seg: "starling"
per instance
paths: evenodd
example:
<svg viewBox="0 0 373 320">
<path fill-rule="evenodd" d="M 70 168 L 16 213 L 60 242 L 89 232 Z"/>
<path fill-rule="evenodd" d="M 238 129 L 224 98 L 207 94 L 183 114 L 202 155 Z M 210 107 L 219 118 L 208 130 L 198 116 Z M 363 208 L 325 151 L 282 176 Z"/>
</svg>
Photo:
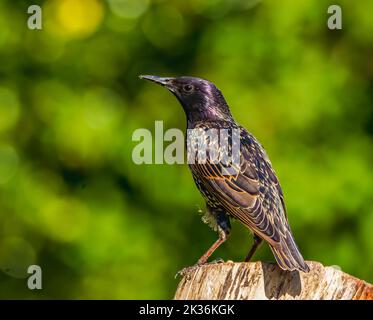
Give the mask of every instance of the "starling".
<svg viewBox="0 0 373 320">
<path fill-rule="evenodd" d="M 263 240 L 269 244 L 278 264 L 283 270 L 308 272 L 309 268 L 305 262 L 294 240 L 289 224 L 282 190 L 267 154 L 257 139 L 244 128 L 235 122 L 228 106 L 220 90 L 212 83 L 203 79 L 191 77 L 166 78 L 156 76 L 144 75 L 139 78 L 152 81 L 165 87 L 175 95 L 184 109 L 186 115 L 188 132 L 192 131 L 197 135 L 203 134 L 212 129 L 234 131 L 239 130 L 238 140 L 240 145 L 239 166 L 230 166 L 235 169 L 229 175 L 224 171 L 228 165 L 209 160 L 201 162 L 188 163 L 196 185 L 206 201 L 206 213 L 203 220 L 218 232 L 219 238 L 198 261 L 197 266 L 206 263 L 211 254 L 228 238 L 231 229 L 230 218 L 235 218 L 245 225 L 253 234 L 254 242 L 246 257 L 245 261 L 249 261 Z"/>
</svg>

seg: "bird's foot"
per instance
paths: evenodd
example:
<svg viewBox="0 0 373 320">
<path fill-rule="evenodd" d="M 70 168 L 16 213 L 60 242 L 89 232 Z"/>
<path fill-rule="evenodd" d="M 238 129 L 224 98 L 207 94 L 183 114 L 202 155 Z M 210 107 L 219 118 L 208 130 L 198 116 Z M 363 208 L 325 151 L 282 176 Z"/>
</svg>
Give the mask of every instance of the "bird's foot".
<svg viewBox="0 0 373 320">
<path fill-rule="evenodd" d="M 179 276 L 183 277 L 190 273 L 190 272 L 194 271 L 199 268 L 199 267 L 203 265 L 204 264 L 195 263 L 197 264 L 187 267 L 185 267 L 177 272 L 175 276 L 176 279 Z"/>
<path fill-rule="evenodd" d="M 218 258 L 208 263 L 209 264 L 224 263 L 225 262 L 222 258 Z"/>
<path fill-rule="evenodd" d="M 200 267 L 206 265 L 221 263 L 224 263 L 224 261 L 222 258 L 218 258 L 210 262 L 204 262 L 206 263 L 198 262 L 192 266 L 186 267 L 185 267 L 176 273 L 175 278 L 179 277 L 177 276 L 182 276 L 182 277 L 194 271 Z"/>
</svg>

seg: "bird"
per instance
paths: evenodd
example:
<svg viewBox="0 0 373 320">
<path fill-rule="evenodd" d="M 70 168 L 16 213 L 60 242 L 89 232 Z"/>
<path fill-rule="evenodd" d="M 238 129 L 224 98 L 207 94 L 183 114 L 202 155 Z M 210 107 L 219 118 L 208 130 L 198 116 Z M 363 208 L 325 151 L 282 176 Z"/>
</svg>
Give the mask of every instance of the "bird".
<svg viewBox="0 0 373 320">
<path fill-rule="evenodd" d="M 196 161 L 187 161 L 196 185 L 206 202 L 206 212 L 202 219 L 218 233 L 218 238 L 206 252 L 200 258 L 194 266 L 199 266 L 206 263 L 211 255 L 220 245 L 226 241 L 231 233 L 230 219 L 237 219 L 252 232 L 254 241 L 245 259 L 246 262 L 250 261 L 259 246 L 264 240 L 269 246 L 280 268 L 287 271 L 296 271 L 309 272 L 309 267 L 303 258 L 295 242 L 289 223 L 282 188 L 266 152 L 258 140 L 243 127 L 234 120 L 229 107 L 221 91 L 210 81 L 199 78 L 186 76 L 176 77 L 163 77 L 151 75 L 139 75 L 140 79 L 151 81 L 168 89 L 178 100 L 185 112 L 188 133 L 192 132 L 194 136 L 206 138 L 211 130 L 225 130 L 231 134 L 234 130 L 238 130 L 239 156 L 238 162 L 231 165 L 229 174 L 225 171 L 229 165 L 209 158 L 202 161 L 192 154 Z M 214 151 L 207 145 L 207 153 Z M 233 142 L 233 136 L 228 141 Z"/>
</svg>

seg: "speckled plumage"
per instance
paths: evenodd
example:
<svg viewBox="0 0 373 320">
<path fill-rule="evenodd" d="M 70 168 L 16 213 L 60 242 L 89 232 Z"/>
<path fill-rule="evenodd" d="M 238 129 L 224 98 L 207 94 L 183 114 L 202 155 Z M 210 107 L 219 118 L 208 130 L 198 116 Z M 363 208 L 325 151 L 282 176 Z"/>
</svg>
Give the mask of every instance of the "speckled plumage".
<svg viewBox="0 0 373 320">
<path fill-rule="evenodd" d="M 252 134 L 236 123 L 222 94 L 211 82 L 197 78 L 186 77 L 174 78 L 148 78 L 147 79 L 160 83 L 169 89 L 177 97 L 184 109 L 187 119 L 187 128 L 195 135 L 208 137 L 208 131 L 212 129 L 226 129 L 230 132 L 235 129 L 240 131 L 240 165 L 230 164 L 234 170 L 228 176 L 225 170 L 227 164 L 208 160 L 204 163 L 198 162 L 197 158 L 189 165 L 196 185 L 206 201 L 207 212 L 202 219 L 219 233 L 219 240 L 200 258 L 199 263 L 204 263 L 211 254 L 221 243 L 225 241 L 230 232 L 229 217 L 237 219 L 253 232 L 256 240 L 255 244 L 248 256 L 249 260 L 262 238 L 269 244 L 280 267 L 285 270 L 300 270 L 305 272 L 309 270 L 300 253 L 294 241 L 288 221 L 282 190 L 271 163 L 264 149 Z M 207 152 L 211 151 L 207 146 Z"/>
</svg>

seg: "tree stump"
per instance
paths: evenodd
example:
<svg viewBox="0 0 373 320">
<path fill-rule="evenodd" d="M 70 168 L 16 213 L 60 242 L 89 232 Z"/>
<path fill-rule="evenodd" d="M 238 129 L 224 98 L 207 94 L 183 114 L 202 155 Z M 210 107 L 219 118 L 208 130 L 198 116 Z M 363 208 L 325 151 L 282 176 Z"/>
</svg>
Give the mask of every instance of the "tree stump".
<svg viewBox="0 0 373 320">
<path fill-rule="evenodd" d="M 276 264 L 259 262 L 239 263 L 228 262 L 207 264 L 189 271 L 185 274 L 178 286 L 174 299 L 181 300 L 187 299 L 194 300 L 202 299 L 217 300 L 243 300 L 260 299 L 291 300 L 295 299 L 316 300 L 323 300 L 327 299 L 334 300 L 373 300 L 373 285 L 345 273 L 334 267 L 325 267 L 320 263 L 307 261 L 311 272 L 305 273 L 296 271 L 290 272 L 281 270 Z"/>
</svg>

